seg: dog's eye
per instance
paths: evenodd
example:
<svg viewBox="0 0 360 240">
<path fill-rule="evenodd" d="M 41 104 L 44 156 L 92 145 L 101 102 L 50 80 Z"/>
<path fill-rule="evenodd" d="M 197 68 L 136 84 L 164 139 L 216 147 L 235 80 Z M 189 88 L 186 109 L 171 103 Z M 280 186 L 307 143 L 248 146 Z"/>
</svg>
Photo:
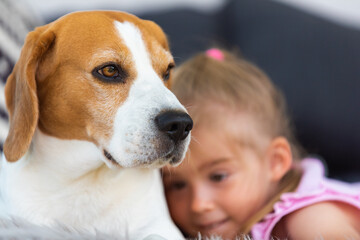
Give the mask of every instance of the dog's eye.
<svg viewBox="0 0 360 240">
<path fill-rule="evenodd" d="M 113 63 L 107 63 L 109 64 L 105 64 L 98 67 L 93 70 L 92 74 L 99 79 L 108 82 L 124 82 L 127 75 L 117 64 Z"/>
<path fill-rule="evenodd" d="M 175 66 L 173 65 L 175 64 L 171 63 L 168 65 L 168 67 L 164 75 L 163 74 L 163 78 L 165 82 L 169 80 L 170 76 L 171 69 Z"/>
<path fill-rule="evenodd" d="M 105 77 L 109 77 L 110 78 L 115 76 L 118 75 L 118 71 L 115 66 L 109 65 L 110 66 L 106 66 L 99 70 L 99 73 L 105 76 Z"/>
<path fill-rule="evenodd" d="M 166 73 L 165 72 L 163 79 L 164 77 L 164 81 L 165 81 L 169 80 L 170 76 L 170 70 L 167 70 Z"/>
</svg>

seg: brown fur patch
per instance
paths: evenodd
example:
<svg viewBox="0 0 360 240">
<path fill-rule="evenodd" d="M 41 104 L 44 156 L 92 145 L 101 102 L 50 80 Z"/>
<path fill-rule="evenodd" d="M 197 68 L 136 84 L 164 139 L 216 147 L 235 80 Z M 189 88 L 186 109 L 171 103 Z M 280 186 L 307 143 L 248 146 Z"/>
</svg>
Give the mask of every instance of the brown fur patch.
<svg viewBox="0 0 360 240">
<path fill-rule="evenodd" d="M 112 134 L 113 122 L 117 109 L 126 100 L 131 86 L 137 75 L 131 54 L 121 39 L 114 25 L 114 19 L 120 22 L 129 21 L 136 25 L 142 33 L 154 68 L 161 78 L 166 71 L 169 63 L 173 59 L 167 54 L 168 46 L 166 38 L 160 27 L 151 22 L 142 20 L 132 15 L 120 12 L 102 11 L 95 12 L 80 12 L 67 15 L 52 23 L 37 29 L 28 36 L 20 58 L 8 80 L 6 87 L 6 98 L 10 116 L 10 133 L 4 145 L 5 157 L 10 161 L 15 161 L 25 154 L 29 146 L 37 124 L 43 133 L 63 139 L 74 139 L 91 141 L 97 144 L 109 140 Z M 127 77 L 121 83 L 110 83 L 102 81 L 92 75 L 92 71 L 97 67 L 108 62 L 117 63 L 126 73 Z"/>
</svg>

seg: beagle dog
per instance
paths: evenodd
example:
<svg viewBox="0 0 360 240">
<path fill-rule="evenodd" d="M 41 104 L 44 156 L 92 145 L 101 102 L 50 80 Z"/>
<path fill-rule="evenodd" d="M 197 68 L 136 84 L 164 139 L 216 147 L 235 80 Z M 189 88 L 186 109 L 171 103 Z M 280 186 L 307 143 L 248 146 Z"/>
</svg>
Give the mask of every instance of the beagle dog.
<svg viewBox="0 0 360 240">
<path fill-rule="evenodd" d="M 189 143 L 192 121 L 184 108 L 168 88 L 174 63 L 165 35 L 158 25 L 126 13 L 113 11 L 90 11 L 69 14 L 28 34 L 19 59 L 7 81 L 5 89 L 6 103 L 10 117 L 10 130 L 4 145 L 0 174 L 0 213 L 7 216 L 17 216 L 36 224 L 50 226 L 55 223 L 65 224 L 77 229 L 115 234 L 122 239 L 142 239 L 153 234 L 168 239 L 183 239 L 182 235 L 171 221 L 164 196 L 159 168 L 167 164 L 176 165 L 182 161 Z"/>
</svg>

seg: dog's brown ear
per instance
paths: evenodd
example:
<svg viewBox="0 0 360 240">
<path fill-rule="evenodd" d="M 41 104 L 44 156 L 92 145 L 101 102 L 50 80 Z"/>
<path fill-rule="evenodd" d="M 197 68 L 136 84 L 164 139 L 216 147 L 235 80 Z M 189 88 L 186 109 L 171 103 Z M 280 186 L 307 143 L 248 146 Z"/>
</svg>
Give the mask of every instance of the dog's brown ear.
<svg viewBox="0 0 360 240">
<path fill-rule="evenodd" d="M 43 26 L 37 28 L 26 37 L 25 43 L 22 49 L 20 57 L 6 83 L 5 90 L 6 103 L 10 118 L 10 127 L 9 132 L 4 144 L 4 153 L 6 158 L 10 163 L 18 160 L 25 154 L 29 147 L 38 122 L 39 114 L 36 80 L 36 73 L 39 61 L 49 48 L 55 39 L 55 35 L 52 31 L 48 30 L 48 26 Z"/>
</svg>

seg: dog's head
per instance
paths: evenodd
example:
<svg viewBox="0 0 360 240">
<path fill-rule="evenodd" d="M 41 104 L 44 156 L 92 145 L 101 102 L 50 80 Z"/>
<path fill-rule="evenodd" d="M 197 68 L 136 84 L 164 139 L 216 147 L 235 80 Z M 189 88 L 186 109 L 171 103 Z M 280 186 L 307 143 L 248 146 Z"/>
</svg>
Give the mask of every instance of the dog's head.
<svg viewBox="0 0 360 240">
<path fill-rule="evenodd" d="M 44 133 L 62 139 L 73 139 L 93 142 L 103 154 L 103 159 L 109 166 L 118 165 L 125 167 L 142 166 L 161 166 L 167 163 L 176 164 L 182 160 L 189 142 L 189 133 L 192 127 L 192 121 L 176 98 L 168 89 L 171 79 L 171 70 L 175 63 L 169 51 L 167 40 L 160 27 L 150 21 L 142 20 L 132 15 L 120 12 L 102 11 L 94 12 L 80 12 L 67 15 L 54 22 L 36 29 L 27 36 L 20 58 L 7 81 L 5 92 L 7 105 L 10 116 L 10 130 L 4 146 L 5 157 L 9 162 L 17 161 L 28 151 L 34 132 L 37 127 Z"/>
</svg>

